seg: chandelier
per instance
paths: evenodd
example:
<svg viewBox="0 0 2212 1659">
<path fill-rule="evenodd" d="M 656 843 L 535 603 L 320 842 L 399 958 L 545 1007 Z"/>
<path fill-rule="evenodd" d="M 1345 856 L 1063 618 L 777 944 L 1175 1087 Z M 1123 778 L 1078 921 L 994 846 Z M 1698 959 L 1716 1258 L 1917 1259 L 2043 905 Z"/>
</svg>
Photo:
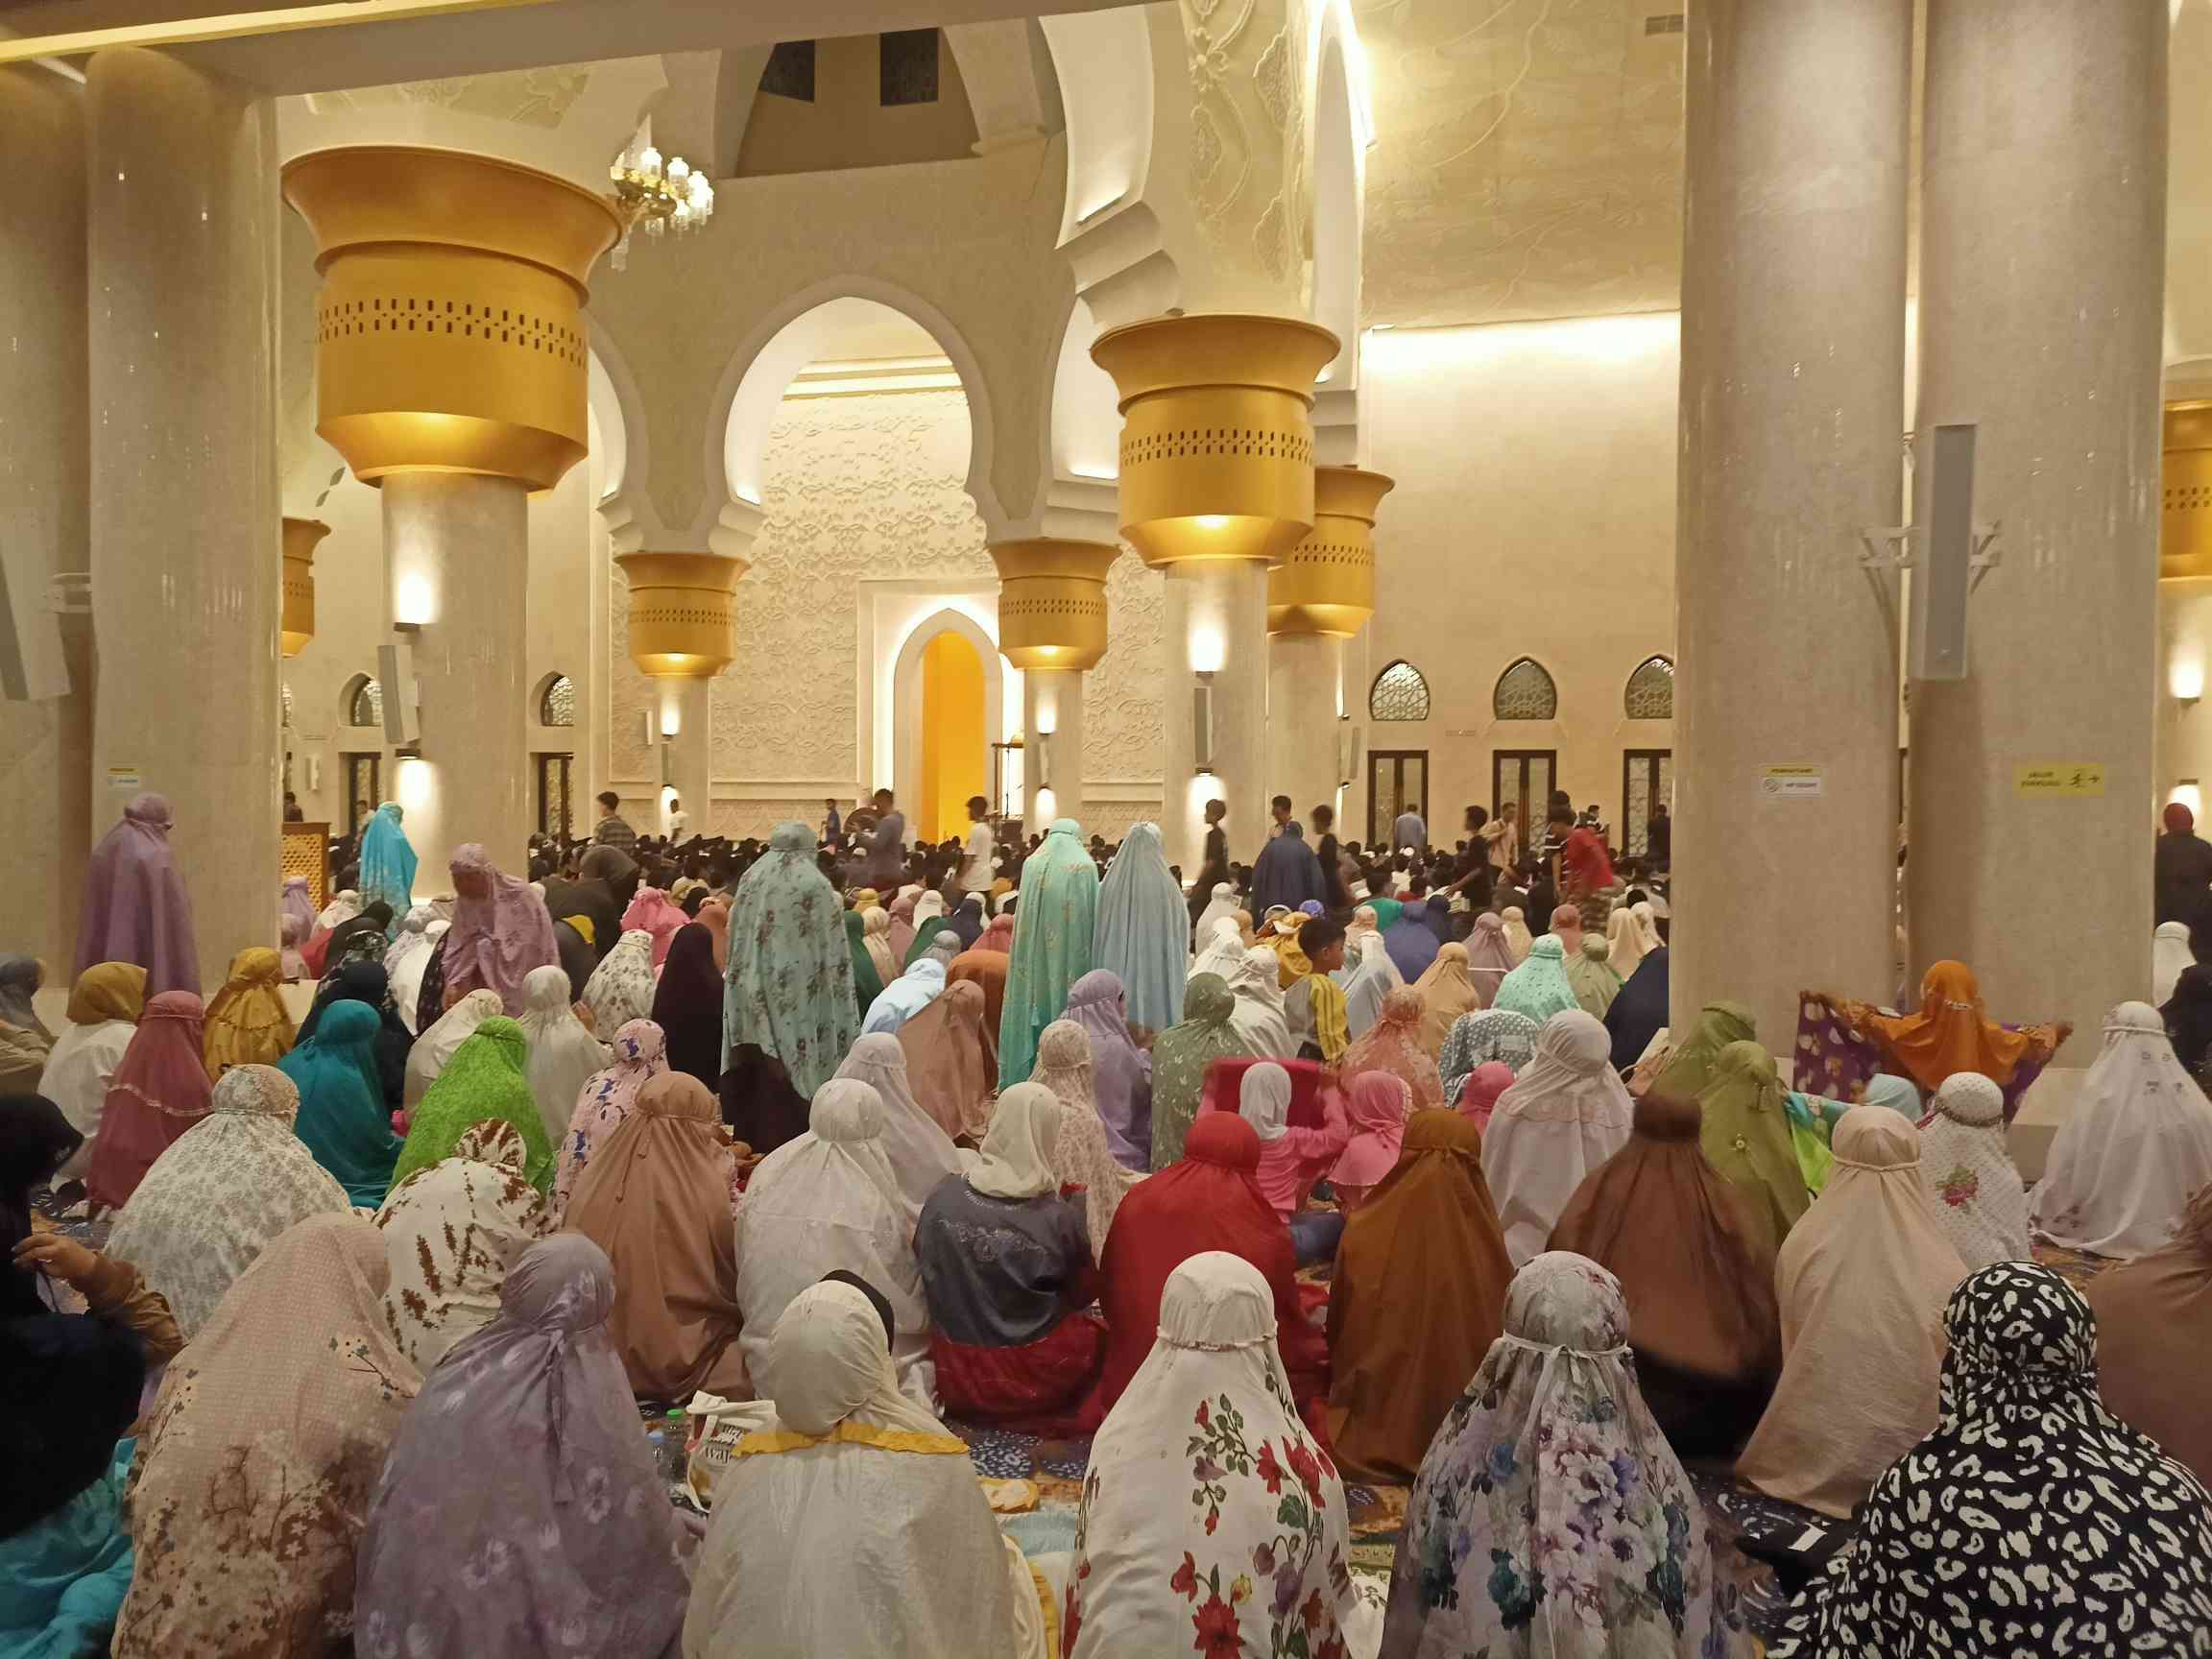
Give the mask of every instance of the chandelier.
<svg viewBox="0 0 2212 1659">
<path fill-rule="evenodd" d="M 613 254 L 614 269 L 624 269 L 631 229 L 641 226 L 648 237 L 658 238 L 670 231 L 685 234 L 706 224 L 713 215 L 715 193 L 709 179 L 680 156 L 665 158 L 649 143 L 637 151 L 619 154 L 610 165 L 610 177 L 625 230 Z"/>
</svg>

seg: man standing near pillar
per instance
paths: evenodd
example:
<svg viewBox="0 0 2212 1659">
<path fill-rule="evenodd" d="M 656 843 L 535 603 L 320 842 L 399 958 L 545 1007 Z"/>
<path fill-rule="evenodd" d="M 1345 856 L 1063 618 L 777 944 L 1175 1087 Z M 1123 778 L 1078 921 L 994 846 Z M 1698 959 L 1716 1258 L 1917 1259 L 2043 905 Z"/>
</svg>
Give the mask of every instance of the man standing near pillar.
<svg viewBox="0 0 2212 1659">
<path fill-rule="evenodd" d="M 1334 808 L 1326 804 L 1317 804 L 1311 808 L 1310 816 L 1319 837 L 1316 850 L 1322 879 L 1324 907 L 1333 914 L 1350 910 L 1350 899 L 1342 877 L 1340 845 L 1334 830 Z"/>
<path fill-rule="evenodd" d="M 1189 907 L 1193 928 L 1212 899 L 1214 886 L 1232 881 L 1226 836 L 1223 825 L 1227 809 L 1227 803 L 1216 798 L 1208 800 L 1204 808 L 1206 830 L 1200 867 L 1189 894 Z M 1208 941 L 1194 940 L 1194 948 L 1202 951 Z"/>
</svg>

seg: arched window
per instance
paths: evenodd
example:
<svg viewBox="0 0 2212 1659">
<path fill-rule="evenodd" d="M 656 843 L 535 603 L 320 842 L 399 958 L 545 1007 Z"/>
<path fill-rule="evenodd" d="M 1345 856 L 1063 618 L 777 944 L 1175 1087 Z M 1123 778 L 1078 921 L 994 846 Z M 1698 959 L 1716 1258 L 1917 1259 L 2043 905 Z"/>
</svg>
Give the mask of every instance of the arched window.
<svg viewBox="0 0 2212 1659">
<path fill-rule="evenodd" d="M 1674 664 L 1662 654 L 1647 659 L 1636 668 L 1627 681 L 1624 693 L 1624 709 L 1626 717 L 1636 719 L 1672 719 L 1673 713 Z"/>
<path fill-rule="evenodd" d="M 1370 719 L 1377 721 L 1424 721 L 1430 717 L 1431 696 L 1425 678 L 1413 665 L 1401 660 L 1390 663 L 1376 679 L 1371 688 L 1369 702 Z"/>
<path fill-rule="evenodd" d="M 1551 674 L 1533 659 L 1524 657 L 1511 664 L 1501 676 L 1494 690 L 1493 702 L 1494 717 L 1500 720 L 1551 720 L 1557 715 L 1557 689 Z"/>
<path fill-rule="evenodd" d="M 348 685 L 345 703 L 347 724 L 355 727 L 381 727 L 383 723 L 381 689 L 377 680 L 366 675 L 357 675 Z"/>
<path fill-rule="evenodd" d="M 575 685 L 567 675 L 556 673 L 546 681 L 540 694 L 538 706 L 538 723 L 547 727 L 572 727 L 575 723 Z"/>
</svg>

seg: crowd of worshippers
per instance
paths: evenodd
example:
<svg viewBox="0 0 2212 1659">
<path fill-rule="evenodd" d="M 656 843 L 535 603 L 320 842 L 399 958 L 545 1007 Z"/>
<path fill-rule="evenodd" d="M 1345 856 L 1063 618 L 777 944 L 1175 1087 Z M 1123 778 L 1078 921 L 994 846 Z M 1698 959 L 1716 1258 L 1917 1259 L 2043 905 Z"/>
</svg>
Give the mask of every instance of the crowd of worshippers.
<svg viewBox="0 0 2212 1659">
<path fill-rule="evenodd" d="M 1994 1018 L 1965 965 L 1938 962 L 1902 1013 L 1841 987 L 1805 992 L 1796 1032 L 1762 1033 L 1739 1003 L 1670 1008 L 1664 922 L 1584 823 L 1568 823 L 1532 872 L 1481 814 L 1445 863 L 1402 818 L 1380 863 L 1344 851 L 1345 907 L 1292 893 L 1334 850 L 1283 813 L 1250 867 L 1187 894 L 1150 824 L 1133 825 L 1109 855 L 1064 819 L 1022 856 L 1006 890 L 864 884 L 884 826 L 782 824 L 764 844 L 555 846 L 535 881 L 466 845 L 426 900 L 397 805 L 366 826 L 349 891 L 318 913 L 286 887 L 283 936 L 318 986 L 295 1029 L 278 950 L 247 947 L 204 1004 L 165 802 L 142 795 L 94 854 L 62 1029 L 40 1023 L 36 960 L 0 957 L 0 1025 L 14 1070 L 0 1107 L 1 1655 L 730 1656 L 1749 1655 L 2194 1653 L 2212 1648 L 2212 1112 L 2159 1008 L 2120 1002 L 2034 1189 L 2008 1159 L 2006 1125 L 2069 1029 Z M 1091 1442 L 1071 1546 L 1024 1555 L 951 1424 Z M 1693 1466 L 1801 1511 L 1824 1540 L 1780 1616 L 1758 1633 L 1689 1473 Z M 1347 1483 L 1410 1485 L 1387 1581 L 1354 1569 Z M 2083 1291 L 2033 1258 L 2038 1242 L 2102 1267 Z"/>
</svg>

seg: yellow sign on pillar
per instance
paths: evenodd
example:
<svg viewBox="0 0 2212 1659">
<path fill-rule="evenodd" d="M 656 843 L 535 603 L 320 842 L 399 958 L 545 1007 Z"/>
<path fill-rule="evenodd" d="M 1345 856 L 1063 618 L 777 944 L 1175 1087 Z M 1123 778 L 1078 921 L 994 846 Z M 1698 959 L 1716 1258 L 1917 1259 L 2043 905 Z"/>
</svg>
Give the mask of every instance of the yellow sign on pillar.
<svg viewBox="0 0 2212 1659">
<path fill-rule="evenodd" d="M 2105 773 L 2103 763 L 2085 762 L 2043 762 L 2020 764 L 2015 770 L 2015 791 L 2020 797 L 2081 797 L 2102 798 L 2105 793 Z"/>
</svg>

